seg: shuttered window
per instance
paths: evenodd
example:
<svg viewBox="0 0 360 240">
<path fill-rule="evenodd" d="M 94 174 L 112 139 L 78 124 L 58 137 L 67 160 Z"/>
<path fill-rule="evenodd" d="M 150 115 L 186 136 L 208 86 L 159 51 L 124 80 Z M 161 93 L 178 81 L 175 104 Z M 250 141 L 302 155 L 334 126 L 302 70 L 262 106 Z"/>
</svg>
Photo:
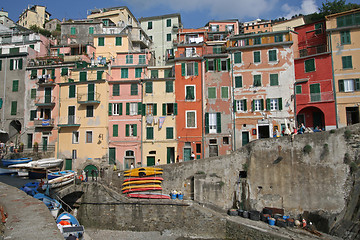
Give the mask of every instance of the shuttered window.
<svg viewBox="0 0 360 240">
<path fill-rule="evenodd" d="M 348 30 L 346 31 L 341 31 L 340 34 L 341 41 L 341 45 L 351 44 L 351 42 L 350 31 Z"/>
<path fill-rule="evenodd" d="M 242 76 L 235 76 L 235 88 L 241 88 L 243 85 L 242 80 Z"/>
<path fill-rule="evenodd" d="M 37 114 L 37 110 L 30 110 L 30 121 L 32 121 L 36 118 Z"/>
<path fill-rule="evenodd" d="M 146 64 L 146 60 L 145 55 L 139 55 L 139 64 Z"/>
<path fill-rule="evenodd" d="M 154 139 L 154 131 L 153 127 L 147 127 L 146 130 L 146 139 L 150 140 Z"/>
<path fill-rule="evenodd" d="M 126 64 L 133 64 L 133 55 L 126 55 Z"/>
<path fill-rule="evenodd" d="M 94 34 L 94 27 L 89 27 L 89 34 Z"/>
<path fill-rule="evenodd" d="M 173 91 L 173 81 L 166 81 L 166 93 L 172 93 Z"/>
<path fill-rule="evenodd" d="M 297 85 L 296 88 L 296 94 L 301 94 L 302 92 L 302 86 L 301 85 Z"/>
<path fill-rule="evenodd" d="M 166 130 L 166 139 L 173 139 L 174 137 L 174 128 L 172 127 L 167 127 Z"/>
<path fill-rule="evenodd" d="M 260 55 L 260 51 L 255 51 L 254 53 L 253 51 L 254 63 L 260 63 L 261 61 Z"/>
<path fill-rule="evenodd" d="M 113 96 L 119 96 L 120 94 L 120 85 L 118 84 L 114 84 L 113 87 Z"/>
<path fill-rule="evenodd" d="M 131 95 L 138 95 L 138 85 L 136 84 L 131 84 Z"/>
<path fill-rule="evenodd" d="M 76 86 L 77 85 L 69 85 L 69 98 L 75 98 Z"/>
<path fill-rule="evenodd" d="M 19 86 L 19 80 L 13 80 L 12 91 L 14 92 L 18 92 Z"/>
<path fill-rule="evenodd" d="M 261 75 L 254 75 L 253 78 L 253 85 L 254 87 L 258 87 L 262 85 L 261 82 Z"/>
<path fill-rule="evenodd" d="M 135 78 L 141 78 L 142 68 L 135 68 Z"/>
<path fill-rule="evenodd" d="M 171 27 L 171 19 L 167 19 L 166 24 L 167 27 Z"/>
<path fill-rule="evenodd" d="M 99 37 L 98 40 L 98 46 L 104 46 L 105 39 L 103 38 L 105 37 Z"/>
<path fill-rule="evenodd" d="M 214 87 L 209 87 L 208 90 L 208 98 L 211 99 L 215 99 L 216 97 L 216 88 Z"/>
<path fill-rule="evenodd" d="M 116 37 L 116 46 L 121 46 L 122 44 L 122 37 Z"/>
<path fill-rule="evenodd" d="M 97 80 L 102 80 L 103 79 L 103 75 L 104 71 L 97 71 Z"/>
<path fill-rule="evenodd" d="M 352 56 L 343 56 L 342 59 L 342 63 L 343 69 L 351 69 L 353 68 L 352 61 Z"/>
<path fill-rule="evenodd" d="M 153 93 L 153 82 L 146 82 L 145 85 L 145 92 L 148 93 Z"/>
<path fill-rule="evenodd" d="M 34 88 L 32 89 L 31 90 L 31 99 L 35 99 L 36 98 L 36 94 L 37 90 Z"/>
<path fill-rule="evenodd" d="M 80 72 L 80 82 L 88 81 L 87 80 L 87 72 Z"/>
<path fill-rule="evenodd" d="M 268 51 L 269 55 L 269 62 L 276 61 L 277 61 L 277 51 L 275 50 L 270 50 Z"/>
<path fill-rule="evenodd" d="M 113 125 L 113 137 L 118 137 L 118 125 Z"/>
<path fill-rule="evenodd" d="M 61 71 L 61 76 L 69 75 L 68 74 L 68 68 L 62 68 Z"/>
<path fill-rule="evenodd" d="M 234 61 L 235 65 L 237 63 L 242 63 L 242 53 L 241 52 L 238 52 L 234 53 Z"/>
<path fill-rule="evenodd" d="M 279 85 L 278 80 L 278 74 L 270 74 L 270 86 L 275 86 Z"/>
<path fill-rule="evenodd" d="M 121 78 L 128 78 L 128 68 L 122 68 L 121 71 Z"/>
<path fill-rule="evenodd" d="M 17 113 L 17 101 L 12 101 L 11 104 L 11 115 L 16 115 Z"/>
<path fill-rule="evenodd" d="M 305 67 L 305 72 L 311 72 L 315 71 L 315 59 L 309 59 L 304 61 Z"/>
<path fill-rule="evenodd" d="M 76 33 L 76 28 L 75 27 L 71 27 L 71 35 L 75 35 Z"/>
<path fill-rule="evenodd" d="M 229 95 L 228 87 L 221 87 L 221 98 L 224 99 L 228 99 Z"/>
</svg>

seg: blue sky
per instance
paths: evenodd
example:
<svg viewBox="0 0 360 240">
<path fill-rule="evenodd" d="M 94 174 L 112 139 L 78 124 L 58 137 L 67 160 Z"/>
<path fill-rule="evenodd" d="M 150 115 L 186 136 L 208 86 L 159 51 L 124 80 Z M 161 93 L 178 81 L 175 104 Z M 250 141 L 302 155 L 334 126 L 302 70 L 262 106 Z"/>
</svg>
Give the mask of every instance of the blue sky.
<svg viewBox="0 0 360 240">
<path fill-rule="evenodd" d="M 274 19 L 280 17 L 290 17 L 295 14 L 308 14 L 316 11 L 324 0 L 104 0 L 100 1 L 86 0 L 63 0 L 59 1 L 51 0 L 31 0 L 27 1 L 21 0 L 2 0 L 0 7 L 9 13 L 9 17 L 16 22 L 20 14 L 29 5 L 42 5 L 47 7 L 47 11 L 52 14 L 51 18 L 57 18 L 60 20 L 64 18 L 79 19 L 86 18 L 88 10 L 96 8 L 102 8 L 120 6 L 127 6 L 134 15 L 138 18 L 174 13 L 180 13 L 185 28 L 196 28 L 204 26 L 209 20 L 238 19 L 241 21 L 249 21 L 257 18 L 270 19 Z M 347 2 L 360 3 L 360 0 L 352 0 Z"/>
</svg>

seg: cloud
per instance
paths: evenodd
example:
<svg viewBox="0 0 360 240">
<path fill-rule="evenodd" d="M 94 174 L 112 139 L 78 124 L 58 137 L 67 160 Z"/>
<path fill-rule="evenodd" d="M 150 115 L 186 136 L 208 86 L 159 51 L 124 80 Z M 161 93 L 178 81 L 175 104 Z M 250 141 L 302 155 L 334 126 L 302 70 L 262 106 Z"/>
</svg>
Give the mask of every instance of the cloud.
<svg viewBox="0 0 360 240">
<path fill-rule="evenodd" d="M 316 6 L 315 0 L 303 0 L 301 5 L 300 7 L 292 6 L 286 3 L 281 8 L 284 13 L 286 18 L 289 19 L 296 14 L 304 14 L 304 15 L 313 13 L 317 11 L 318 9 L 317 4 Z"/>
<path fill-rule="evenodd" d="M 133 10 L 135 8 L 140 11 L 149 13 L 148 11 L 159 7 L 162 8 L 171 10 L 175 12 L 189 13 L 197 11 L 201 11 L 207 13 L 211 17 L 215 19 L 222 19 L 237 18 L 241 19 L 252 18 L 258 18 L 264 15 L 268 15 L 276 6 L 276 3 L 280 0 L 251 0 L 253 1 L 245 0 L 150 0 L 132 0 L 127 3 Z M 151 14 L 147 15 L 151 17 Z"/>
</svg>

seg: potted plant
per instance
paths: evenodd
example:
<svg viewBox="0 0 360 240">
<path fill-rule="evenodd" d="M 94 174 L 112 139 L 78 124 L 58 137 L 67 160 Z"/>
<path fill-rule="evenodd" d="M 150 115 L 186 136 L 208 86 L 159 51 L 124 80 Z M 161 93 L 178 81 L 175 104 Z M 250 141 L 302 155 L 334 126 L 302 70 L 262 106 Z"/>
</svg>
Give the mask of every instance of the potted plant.
<svg viewBox="0 0 360 240">
<path fill-rule="evenodd" d="M 23 152 L 24 148 L 24 143 L 21 142 L 19 145 L 19 152 Z"/>
<path fill-rule="evenodd" d="M 33 150 L 34 152 L 38 152 L 38 142 L 34 142 Z"/>
</svg>

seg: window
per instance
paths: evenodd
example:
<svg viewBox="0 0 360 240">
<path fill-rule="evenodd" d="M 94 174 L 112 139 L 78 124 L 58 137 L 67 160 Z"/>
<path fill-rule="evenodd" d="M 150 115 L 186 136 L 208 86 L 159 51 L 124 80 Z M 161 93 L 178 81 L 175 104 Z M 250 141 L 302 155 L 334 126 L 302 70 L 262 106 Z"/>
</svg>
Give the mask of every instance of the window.
<svg viewBox="0 0 360 240">
<path fill-rule="evenodd" d="M 186 86 L 185 89 L 185 100 L 190 101 L 194 101 L 195 99 L 195 86 L 193 85 L 189 86 Z"/>
<path fill-rule="evenodd" d="M 12 92 L 18 92 L 19 84 L 19 80 L 13 80 L 12 85 Z"/>
<path fill-rule="evenodd" d="M 268 99 L 266 100 L 267 106 L 267 110 L 270 111 L 282 110 L 282 99 L 280 98 L 271 98 L 273 99 Z"/>
<path fill-rule="evenodd" d="M 278 80 L 278 74 L 270 74 L 270 86 L 277 86 L 279 85 Z"/>
<path fill-rule="evenodd" d="M 69 85 L 69 98 L 75 98 L 76 92 L 76 85 Z"/>
<path fill-rule="evenodd" d="M 166 24 L 167 27 L 171 27 L 171 19 L 167 19 Z"/>
<path fill-rule="evenodd" d="M 146 62 L 145 55 L 139 55 L 139 64 L 146 64 Z"/>
<path fill-rule="evenodd" d="M 296 89 L 296 94 L 301 94 L 302 92 L 302 86 L 300 85 L 296 85 L 295 91 Z"/>
<path fill-rule="evenodd" d="M 321 95 L 320 84 L 318 83 L 316 84 L 310 84 L 310 96 L 311 102 L 316 102 L 321 101 Z"/>
<path fill-rule="evenodd" d="M 128 68 L 122 68 L 121 71 L 121 78 L 128 78 Z"/>
<path fill-rule="evenodd" d="M 174 77 L 174 74 L 173 69 L 165 69 L 164 72 L 164 78 L 170 78 Z"/>
<path fill-rule="evenodd" d="M 23 61 L 23 59 L 10 59 L 10 65 L 9 69 L 12 70 L 22 69 Z"/>
<path fill-rule="evenodd" d="M 126 64 L 133 64 L 133 55 L 126 55 Z"/>
<path fill-rule="evenodd" d="M 165 88 L 166 92 L 167 93 L 172 93 L 174 91 L 173 88 L 173 81 L 166 81 L 166 90 Z"/>
<path fill-rule="evenodd" d="M 145 85 L 145 93 L 153 93 L 153 82 L 146 82 Z"/>
<path fill-rule="evenodd" d="M 86 143 L 92 143 L 92 131 L 86 131 Z"/>
<path fill-rule="evenodd" d="M 306 59 L 304 63 L 305 67 L 305 72 L 311 72 L 315 71 L 315 59 L 308 59 L 307 61 Z"/>
<path fill-rule="evenodd" d="M 75 27 L 71 27 L 71 35 L 75 35 L 76 33 L 76 28 Z"/>
<path fill-rule="evenodd" d="M 118 126 L 119 125 L 115 124 L 113 126 L 113 134 L 112 132 L 113 137 L 118 137 Z"/>
<path fill-rule="evenodd" d="M 241 100 L 236 100 L 236 104 L 235 108 L 236 112 L 243 112 L 247 111 L 247 100 L 245 99 Z"/>
<path fill-rule="evenodd" d="M 11 115 L 16 115 L 17 113 L 17 101 L 12 101 L 11 104 Z"/>
<path fill-rule="evenodd" d="M 173 139 L 174 137 L 174 131 L 173 127 L 167 127 L 166 130 L 166 139 Z"/>
<path fill-rule="evenodd" d="M 131 84 L 131 95 L 138 95 L 138 85 L 136 84 Z"/>
<path fill-rule="evenodd" d="M 342 31 L 340 32 L 341 40 L 341 45 L 351 44 L 351 42 L 350 31 L 348 30 L 346 31 Z"/>
<path fill-rule="evenodd" d="M 275 50 L 269 50 L 269 62 L 276 61 L 277 61 L 277 51 Z"/>
<path fill-rule="evenodd" d="M 158 78 L 158 70 L 151 70 L 151 78 Z"/>
<path fill-rule="evenodd" d="M 30 110 L 30 121 L 33 121 L 37 116 L 37 110 Z"/>
<path fill-rule="evenodd" d="M 213 54 L 220 54 L 222 50 L 221 46 L 213 46 Z"/>
<path fill-rule="evenodd" d="M 126 115 L 140 115 L 141 113 L 141 103 L 134 102 L 132 103 L 126 103 Z"/>
<path fill-rule="evenodd" d="M 125 127 L 125 136 L 128 137 L 132 137 L 137 136 L 137 124 L 126 124 Z"/>
<path fill-rule="evenodd" d="M 258 37 L 254 38 L 254 45 L 258 45 L 261 44 L 261 37 Z"/>
<path fill-rule="evenodd" d="M 72 159 L 77 159 L 77 151 L 78 150 L 74 149 L 72 151 Z"/>
<path fill-rule="evenodd" d="M 112 115 L 122 115 L 122 103 L 113 103 L 112 106 Z"/>
<path fill-rule="evenodd" d="M 163 103 L 162 107 L 163 107 L 162 111 L 162 115 L 164 116 L 169 115 L 177 115 L 177 104 L 175 103 Z"/>
<path fill-rule="evenodd" d="M 216 87 L 209 87 L 208 90 L 208 98 L 211 99 L 215 99 L 216 97 Z"/>
<path fill-rule="evenodd" d="M 242 76 L 235 76 L 235 88 L 241 88 L 243 86 L 242 83 Z"/>
<path fill-rule="evenodd" d="M 347 92 L 360 91 L 360 80 L 358 79 L 347 79 L 345 80 L 340 80 L 338 81 L 339 87 L 339 92 Z"/>
<path fill-rule="evenodd" d="M 261 75 L 253 75 L 253 85 L 254 87 L 258 87 L 262 85 L 261 82 Z"/>
<path fill-rule="evenodd" d="M 150 140 L 154 139 L 154 131 L 153 127 L 146 127 L 146 139 Z"/>
<path fill-rule="evenodd" d="M 263 99 L 255 99 L 254 101 L 253 99 L 252 105 L 253 103 L 252 107 L 253 111 L 259 111 L 264 110 L 264 104 Z"/>
<path fill-rule="evenodd" d="M 104 37 L 99 37 L 98 40 L 98 46 L 104 46 L 104 39 L 105 41 Z"/>
<path fill-rule="evenodd" d="M 319 23 L 315 24 L 315 34 L 321 34 L 323 29 L 323 23 Z"/>
<path fill-rule="evenodd" d="M 2 69 L 2 60 L 0 60 L 0 72 Z M 0 55 L 1 53 L 3 51 L 0 51 Z"/>
<path fill-rule="evenodd" d="M 221 59 L 220 61 L 221 67 L 221 71 L 227 71 L 228 69 L 228 60 L 226 59 Z"/>
<path fill-rule="evenodd" d="M 1 97 L 0 99 L 0 109 L 2 109 L 3 103 L 3 99 Z"/>
<path fill-rule="evenodd" d="M 211 25 L 211 30 L 212 32 L 216 32 L 219 31 L 219 25 Z"/>
<path fill-rule="evenodd" d="M 87 81 L 87 72 L 80 72 L 79 75 L 79 80 L 80 82 Z"/>
<path fill-rule="evenodd" d="M 145 108 L 146 112 L 145 111 L 146 115 L 152 115 L 156 116 L 157 114 L 157 104 L 146 104 L 146 110 Z"/>
<path fill-rule="evenodd" d="M 91 106 L 86 106 L 86 117 L 93 117 L 94 115 L 94 106 L 90 105 Z"/>
<path fill-rule="evenodd" d="M 275 42 L 283 42 L 283 35 L 281 34 L 277 34 L 279 35 L 275 35 Z"/>
<path fill-rule="evenodd" d="M 196 111 L 186 111 L 186 128 L 196 128 Z"/>
<path fill-rule="evenodd" d="M 234 27 L 234 25 L 226 25 L 226 31 L 231 32 L 233 31 Z"/>
<path fill-rule="evenodd" d="M 78 144 L 79 142 L 79 132 L 77 131 L 73 131 L 72 134 L 72 143 L 74 144 Z"/>
<path fill-rule="evenodd" d="M 343 56 L 342 59 L 342 63 L 343 69 L 351 69 L 353 68 L 352 63 L 352 56 Z"/>
<path fill-rule="evenodd" d="M 31 89 L 31 99 L 35 99 L 36 97 L 36 92 L 37 92 L 35 88 L 33 89 Z"/>
<path fill-rule="evenodd" d="M 89 34 L 94 34 L 94 27 L 89 27 Z"/>
<path fill-rule="evenodd" d="M 152 22 L 148 22 L 148 30 L 151 30 L 152 28 Z"/>
<path fill-rule="evenodd" d="M 254 53 L 253 51 L 254 63 L 260 63 L 261 62 L 260 51 L 255 51 Z"/>
<path fill-rule="evenodd" d="M 337 18 L 337 26 L 338 28 L 348 26 L 359 25 L 360 23 L 360 15 L 359 13 L 355 13 L 353 14 L 349 14 L 345 16 L 342 16 Z"/>
<path fill-rule="evenodd" d="M 122 46 L 122 37 L 116 37 L 115 41 L 115 45 L 118 46 Z"/>
<path fill-rule="evenodd" d="M 234 53 L 234 61 L 235 65 L 237 63 L 242 63 L 242 53 L 241 52 L 238 52 Z"/>
<path fill-rule="evenodd" d="M 221 113 L 205 113 L 205 133 L 221 133 Z"/>
<path fill-rule="evenodd" d="M 142 68 L 135 68 L 135 78 L 141 78 Z"/>
<path fill-rule="evenodd" d="M 166 39 L 168 42 L 171 41 L 171 34 L 167 34 L 166 37 Z"/>
<path fill-rule="evenodd" d="M 214 60 L 208 60 L 206 61 L 207 65 L 207 71 L 215 71 L 215 67 Z"/>
<path fill-rule="evenodd" d="M 221 98 L 224 99 L 228 99 L 229 98 L 229 94 L 228 87 L 221 87 Z"/>
<path fill-rule="evenodd" d="M 180 64 L 182 65 L 182 76 L 197 76 L 198 74 L 198 63 L 196 62 L 191 62 L 189 63 L 184 63 Z"/>
<path fill-rule="evenodd" d="M 113 91 L 112 95 L 115 96 L 119 96 L 120 94 L 120 84 L 114 84 L 113 87 Z"/>
<path fill-rule="evenodd" d="M 68 68 L 62 68 L 61 71 L 61 76 L 67 76 L 68 74 Z"/>
</svg>

